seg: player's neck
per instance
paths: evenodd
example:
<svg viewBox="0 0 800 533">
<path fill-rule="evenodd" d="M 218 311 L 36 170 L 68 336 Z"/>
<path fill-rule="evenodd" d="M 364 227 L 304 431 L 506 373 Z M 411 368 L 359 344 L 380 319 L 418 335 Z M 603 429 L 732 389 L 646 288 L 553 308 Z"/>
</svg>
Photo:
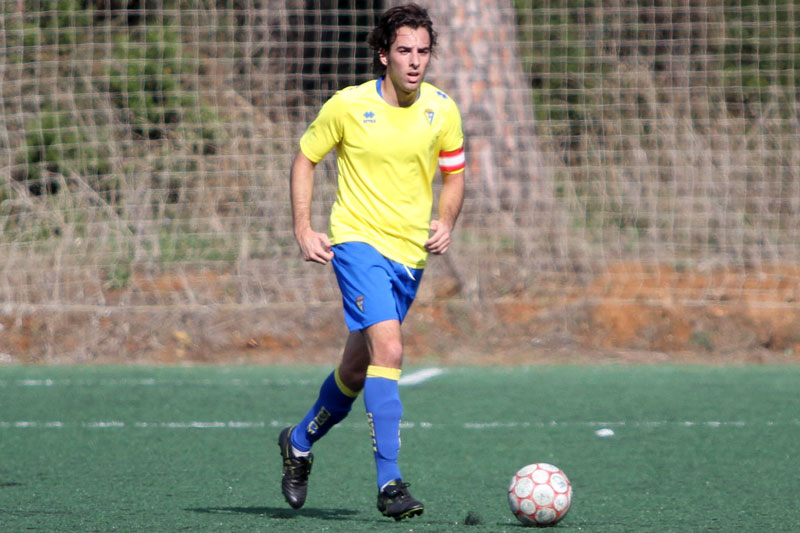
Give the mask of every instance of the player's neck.
<svg viewBox="0 0 800 533">
<path fill-rule="evenodd" d="M 419 89 L 409 93 L 398 89 L 391 81 L 390 77 L 384 76 L 378 79 L 379 87 L 379 91 L 382 98 L 390 105 L 396 107 L 409 107 L 419 98 Z"/>
</svg>

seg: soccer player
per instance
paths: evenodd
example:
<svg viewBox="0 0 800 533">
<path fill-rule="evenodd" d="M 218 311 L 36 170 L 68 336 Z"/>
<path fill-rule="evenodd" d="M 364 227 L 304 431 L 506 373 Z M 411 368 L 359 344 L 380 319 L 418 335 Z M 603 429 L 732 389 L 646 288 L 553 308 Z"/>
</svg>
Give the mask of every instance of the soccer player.
<svg viewBox="0 0 800 533">
<path fill-rule="evenodd" d="M 294 233 L 305 261 L 332 265 L 342 294 L 345 320 L 349 330 L 340 363 L 322 383 L 317 400 L 300 423 L 283 429 L 278 440 L 283 461 L 282 492 L 292 508 L 300 508 L 306 500 L 308 479 L 313 459 L 311 446 L 346 416 L 362 390 L 377 471 L 378 509 L 384 515 L 398 520 L 422 514 L 424 506 L 410 494 L 398 467 L 399 431 L 403 411 L 398 389 L 403 356 L 401 325 L 418 289 L 429 253 L 444 254 L 451 244 L 451 235 L 463 202 L 465 161 L 461 118 L 455 103 L 443 92 L 423 81 L 436 44 L 436 33 L 426 10 L 413 3 L 388 9 L 366 40 L 375 51 L 380 78 L 336 92 L 323 106 L 305 132 L 291 170 L 291 197 Z M 311 225 L 311 207 L 315 165 L 334 147 L 337 151 L 338 182 L 327 233 L 316 232 Z M 443 179 L 436 218 L 431 220 L 433 204 L 432 184 L 438 164 Z"/>
</svg>

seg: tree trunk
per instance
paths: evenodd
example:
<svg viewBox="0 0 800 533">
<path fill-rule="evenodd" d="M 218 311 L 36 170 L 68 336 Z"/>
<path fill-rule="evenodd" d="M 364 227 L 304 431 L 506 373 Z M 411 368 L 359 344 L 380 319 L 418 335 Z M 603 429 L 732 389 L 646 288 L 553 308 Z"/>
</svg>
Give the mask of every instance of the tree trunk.
<svg viewBox="0 0 800 533">
<path fill-rule="evenodd" d="M 515 214 L 535 206 L 544 207 L 552 200 L 551 184 L 536 139 L 535 122 L 531 109 L 532 97 L 527 78 L 523 73 L 518 49 L 514 6 L 511 0 L 439 0 L 425 2 L 439 36 L 439 47 L 427 78 L 453 97 L 462 112 L 467 143 L 470 186 L 490 211 L 509 211 Z"/>
</svg>

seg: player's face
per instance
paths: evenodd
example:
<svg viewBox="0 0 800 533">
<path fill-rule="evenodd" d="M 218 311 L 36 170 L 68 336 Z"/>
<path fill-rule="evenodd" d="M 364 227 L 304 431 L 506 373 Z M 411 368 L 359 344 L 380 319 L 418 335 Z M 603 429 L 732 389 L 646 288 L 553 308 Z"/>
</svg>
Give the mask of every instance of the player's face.
<svg viewBox="0 0 800 533">
<path fill-rule="evenodd" d="M 415 96 L 422 82 L 431 57 L 430 36 L 428 30 L 423 27 L 415 28 L 404 26 L 397 30 L 395 40 L 388 52 L 381 52 L 379 56 L 381 61 L 386 67 L 386 77 L 394 86 L 399 100 L 403 100 L 410 96 Z"/>
</svg>

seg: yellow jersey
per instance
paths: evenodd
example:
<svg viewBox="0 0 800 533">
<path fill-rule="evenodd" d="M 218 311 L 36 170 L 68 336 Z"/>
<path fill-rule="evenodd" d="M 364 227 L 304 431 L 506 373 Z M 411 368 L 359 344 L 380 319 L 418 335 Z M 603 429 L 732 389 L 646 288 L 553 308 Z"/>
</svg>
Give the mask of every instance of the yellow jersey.
<svg viewBox="0 0 800 533">
<path fill-rule="evenodd" d="M 432 184 L 438 164 L 442 172 L 459 173 L 464 171 L 465 163 L 461 115 L 452 99 L 431 84 L 423 83 L 417 100 L 411 106 L 403 108 L 390 105 L 381 97 L 382 78 L 338 91 L 323 106 L 300 140 L 300 151 L 316 164 L 333 148 L 337 149 L 338 178 L 336 199 L 332 207 L 328 234 L 332 244 L 354 241 L 366 242 L 390 259 L 413 268 L 424 268 L 428 257 L 423 243 L 428 239 L 433 199 Z"/>
</svg>

